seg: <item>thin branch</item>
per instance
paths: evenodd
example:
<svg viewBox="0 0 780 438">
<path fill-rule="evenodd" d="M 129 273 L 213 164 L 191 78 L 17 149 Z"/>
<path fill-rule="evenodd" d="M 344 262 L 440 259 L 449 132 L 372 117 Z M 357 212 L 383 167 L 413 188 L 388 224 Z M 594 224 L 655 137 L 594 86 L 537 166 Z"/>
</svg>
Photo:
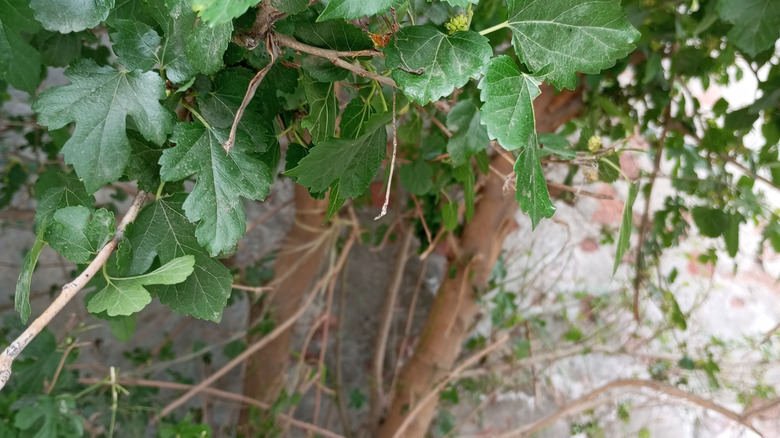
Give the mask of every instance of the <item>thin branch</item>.
<svg viewBox="0 0 780 438">
<path fill-rule="evenodd" d="M 55 386 L 58 380 L 59 376 L 70 353 L 74 348 L 78 348 L 88 346 L 92 343 L 89 342 L 83 342 L 79 343 L 74 343 L 69 345 L 64 352 L 53 377 L 51 382 L 47 385 L 44 386 L 43 394 L 47 395 L 51 393 Z"/>
<path fill-rule="evenodd" d="M 500 435 L 496 438 L 511 438 L 528 437 L 564 418 L 581 412 L 591 406 L 591 402 L 605 393 L 618 388 L 648 388 L 676 398 L 684 399 L 696 405 L 712 411 L 717 412 L 729 419 L 751 430 L 760 436 L 764 436 L 746 420 L 743 416 L 712 401 L 687 392 L 675 386 L 657 381 L 636 379 L 621 379 L 609 383 L 594 390 L 580 398 L 564 406 L 558 411 L 538 421 Z"/>
<path fill-rule="evenodd" d="M 440 392 L 448 383 L 455 379 L 460 373 L 478 362 L 483 358 L 502 345 L 509 339 L 509 335 L 504 335 L 496 341 L 479 352 L 465 360 L 462 365 L 459 366 L 452 371 L 427 394 L 420 401 L 408 414 L 393 436 L 393 438 L 400 438 L 404 436 L 403 433 L 422 409 L 435 398 L 440 396 Z"/>
<path fill-rule="evenodd" d="M 4 387 L 11 375 L 13 361 L 20 353 L 51 321 L 77 294 L 102 267 L 123 237 L 124 230 L 129 223 L 135 220 L 146 199 L 146 192 L 140 191 L 134 200 L 117 229 L 113 239 L 106 244 L 97 254 L 91 263 L 77 278 L 63 286 L 60 294 L 39 317 L 34 320 L 27 329 L 12 342 L 0 355 L 0 391 Z"/>
<path fill-rule="evenodd" d="M 643 277 L 642 271 L 643 267 L 643 263 L 642 252 L 644 243 L 649 226 L 649 219 L 651 196 L 654 186 L 655 181 L 660 170 L 666 137 L 669 131 L 669 125 L 671 108 L 668 104 L 664 109 L 664 125 L 662 133 L 657 143 L 658 144 L 656 154 L 654 160 L 654 166 L 648 182 L 648 189 L 646 190 L 645 207 L 639 229 L 639 239 L 637 244 L 636 273 L 634 284 L 634 294 L 633 311 L 635 321 L 640 322 L 639 305 L 639 295 Z"/>
<path fill-rule="evenodd" d="M 329 275 L 340 270 L 351 248 L 359 235 L 356 226 L 346 242 L 338 261 L 333 271 L 326 274 L 312 289 L 313 291 L 297 312 L 277 327 L 270 333 L 259 340 L 248 348 L 209 377 L 197 385 L 192 387 L 189 391 L 167 406 L 162 410 L 158 418 L 167 416 L 194 396 L 212 384 L 231 370 L 267 345 L 277 337 L 283 333 L 299 319 L 313 302 L 323 284 L 329 279 Z"/>
<path fill-rule="evenodd" d="M 261 294 L 259 293 L 273 291 L 275 287 L 266 286 L 258 287 L 234 284 L 231 286 L 233 289 L 251 292 L 257 294 Z"/>
<path fill-rule="evenodd" d="M 370 72 L 359 65 L 353 64 L 341 59 L 345 57 L 352 58 L 360 56 L 383 56 L 382 53 L 374 50 L 358 51 L 340 51 L 325 49 L 305 44 L 289 36 L 281 34 L 274 34 L 274 40 L 279 46 L 288 47 L 294 50 L 327 59 L 337 66 L 351 71 L 359 76 L 375 80 L 380 83 L 395 88 L 397 87 L 394 81 L 390 78 Z"/>
<path fill-rule="evenodd" d="M 186 390 L 193 388 L 193 385 L 171 382 L 158 381 L 132 378 L 125 378 L 116 380 L 116 384 L 123 386 L 138 386 L 159 388 L 163 389 Z M 271 409 L 271 406 L 253 398 L 213 388 L 204 388 L 201 392 L 221 398 L 258 407 L 266 410 Z M 281 413 L 275 416 L 282 421 L 287 423 L 294 427 L 309 431 L 330 438 L 345 438 L 342 436 L 311 424 L 293 418 Z M 86 385 L 93 385 L 105 382 L 105 379 L 89 378 L 79 378 L 79 383 Z"/>
<path fill-rule="evenodd" d="M 373 220 L 377 220 L 386 215 L 389 204 L 392 182 L 396 159 L 398 142 L 397 141 L 397 131 L 396 108 L 396 91 L 393 87 L 392 104 L 392 132 L 393 136 L 392 143 L 393 146 L 391 162 L 389 168 L 389 172 L 387 186 L 385 195 L 385 199 L 380 212 Z"/>
<path fill-rule="evenodd" d="M 413 194 L 411 194 L 412 199 L 415 205 L 415 207 L 421 222 L 429 244 L 433 243 L 432 242 L 432 236 L 429 228 L 426 221 L 417 197 Z"/>
<path fill-rule="evenodd" d="M 608 200 L 612 200 L 615 198 L 612 196 L 593 192 L 584 190 L 563 184 L 547 180 L 546 183 L 549 188 L 557 189 L 563 191 L 570 192 L 578 196 L 583 196 L 590 197 L 595 199 Z"/>
<path fill-rule="evenodd" d="M 343 324 L 345 317 L 345 310 L 347 290 L 347 277 L 348 264 L 345 264 L 341 274 L 342 276 L 339 292 L 339 300 L 337 316 L 337 330 L 334 347 L 335 351 L 334 355 L 335 365 L 335 385 L 334 389 L 335 393 L 338 412 L 342 425 L 343 434 L 348 438 L 351 438 L 351 426 L 342 392 L 343 386 L 343 375 L 342 360 Z"/>
<path fill-rule="evenodd" d="M 398 296 L 408 260 L 409 250 L 414 233 L 412 226 L 407 226 L 404 230 L 396 255 L 391 276 L 388 283 L 380 316 L 372 359 L 370 385 L 370 399 L 369 420 L 372 428 L 377 425 L 385 407 L 384 380 L 384 365 L 388 339 Z"/>
<path fill-rule="evenodd" d="M 254 96 L 258 87 L 265 76 L 275 63 L 277 56 L 277 47 L 273 39 L 269 38 L 266 42 L 266 47 L 270 57 L 269 63 L 256 74 L 250 82 L 246 93 L 239 108 L 236 112 L 228 139 L 222 145 L 224 150 L 229 154 L 235 143 L 238 126 L 243 116 L 244 112 Z"/>
</svg>

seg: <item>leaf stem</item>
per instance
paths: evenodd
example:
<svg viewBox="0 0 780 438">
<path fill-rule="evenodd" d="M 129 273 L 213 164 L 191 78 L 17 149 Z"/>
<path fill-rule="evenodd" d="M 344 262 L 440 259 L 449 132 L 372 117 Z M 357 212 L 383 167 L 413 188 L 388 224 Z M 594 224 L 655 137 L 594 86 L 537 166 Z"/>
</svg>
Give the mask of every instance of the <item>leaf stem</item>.
<svg viewBox="0 0 780 438">
<path fill-rule="evenodd" d="M 161 197 L 162 191 L 165 185 L 165 182 L 161 182 L 155 194 L 155 199 L 159 199 Z"/>
<path fill-rule="evenodd" d="M 484 36 L 485 35 L 489 34 L 504 28 L 508 28 L 509 27 L 509 23 L 510 22 L 506 21 L 504 22 L 499 24 L 483 30 L 478 32 L 480 33 L 479 34 Z"/>
<path fill-rule="evenodd" d="M 186 103 L 182 102 L 181 105 L 186 109 L 197 119 L 208 129 L 211 130 L 212 128 L 205 120 L 196 110 Z"/>
</svg>

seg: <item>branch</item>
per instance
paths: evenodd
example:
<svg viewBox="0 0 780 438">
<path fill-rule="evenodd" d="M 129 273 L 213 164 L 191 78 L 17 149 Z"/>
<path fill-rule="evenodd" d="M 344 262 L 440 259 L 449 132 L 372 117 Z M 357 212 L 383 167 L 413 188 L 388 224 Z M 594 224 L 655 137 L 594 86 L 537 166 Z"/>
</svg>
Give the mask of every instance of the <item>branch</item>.
<svg viewBox="0 0 780 438">
<path fill-rule="evenodd" d="M 370 400 L 369 419 L 372 429 L 377 424 L 385 407 L 384 380 L 384 366 L 387 343 L 393 319 L 398 294 L 400 290 L 406 266 L 409 259 L 408 255 L 411 242 L 414 235 L 414 230 L 412 226 L 407 226 L 403 233 L 396 255 L 392 273 L 386 291 L 378 325 L 377 335 L 375 339 L 375 347 L 372 358 L 370 385 Z"/>
<path fill-rule="evenodd" d="M 255 94 L 258 87 L 265 76 L 275 63 L 277 56 L 277 47 L 273 39 L 269 38 L 266 42 L 266 47 L 270 57 L 268 64 L 257 73 L 250 82 L 246 93 L 239 108 L 236 112 L 230 132 L 229 137 L 222 146 L 228 154 L 234 145 L 238 126 L 244 112 Z"/>
<path fill-rule="evenodd" d="M 198 384 L 194 386 L 186 393 L 171 403 L 162 410 L 158 418 L 167 416 L 194 396 L 205 389 L 238 365 L 256 353 L 284 332 L 298 320 L 306 311 L 313 302 L 323 284 L 328 280 L 332 272 L 338 272 L 342 267 L 351 248 L 358 236 L 357 226 L 352 232 L 343 249 L 336 266 L 323 277 L 312 289 L 313 291 L 298 311 L 273 330 L 273 331 L 249 347 L 243 352 L 225 365 L 216 372 Z"/>
<path fill-rule="evenodd" d="M 193 388 L 193 385 L 171 382 L 158 381 L 132 378 L 124 378 L 116 381 L 116 384 L 123 386 L 138 386 L 160 388 L 164 389 L 185 390 Z M 213 388 L 204 388 L 202 392 L 225 399 L 258 407 L 262 409 L 271 409 L 270 405 L 246 396 L 225 391 Z M 292 426 L 318 434 L 324 437 L 335 438 L 345 438 L 342 436 L 311 424 L 293 418 L 282 413 L 277 413 L 276 417 Z M 105 380 L 94 378 L 80 378 L 79 383 L 86 385 L 93 385 L 102 383 Z"/>
<path fill-rule="evenodd" d="M 394 438 L 400 438 L 404 436 L 403 433 L 419 412 L 434 398 L 439 397 L 440 393 L 449 382 L 453 380 L 463 371 L 477 363 L 490 353 L 505 343 L 509 339 L 509 335 L 504 335 L 492 344 L 486 347 L 481 351 L 465 360 L 462 365 L 456 368 L 440 382 L 424 397 L 420 401 L 409 413 L 394 434 Z"/>
<path fill-rule="evenodd" d="M 20 353 L 51 321 L 90 280 L 100 270 L 123 237 L 124 230 L 128 224 L 135 220 L 146 199 L 146 192 L 140 191 L 134 200 L 117 229 L 113 239 L 106 244 L 97 254 L 91 263 L 77 278 L 63 286 L 60 294 L 39 317 L 34 320 L 27 329 L 0 354 L 0 391 L 4 387 L 11 375 L 13 361 Z"/>
<path fill-rule="evenodd" d="M 373 73 L 356 64 L 350 63 L 340 58 L 347 57 L 353 58 L 360 56 L 382 56 L 382 53 L 374 50 L 356 51 L 340 51 L 325 49 L 305 44 L 298 41 L 292 37 L 281 34 L 274 34 L 273 38 L 279 46 L 288 47 L 294 50 L 327 59 L 336 66 L 346 69 L 360 76 L 374 80 L 382 84 L 397 88 L 395 82 L 390 78 Z"/>
<path fill-rule="evenodd" d="M 505 438 L 528 437 L 564 418 L 579 413 L 591 406 L 591 402 L 603 394 L 618 388 L 648 388 L 670 396 L 686 400 L 705 409 L 717 412 L 729 419 L 749 429 L 759 435 L 763 436 L 760 432 L 747 422 L 747 418 L 712 401 L 687 392 L 675 386 L 657 381 L 636 379 L 621 379 L 609 383 L 596 389 L 576 400 L 564 406 L 555 413 L 535 422 L 502 434 L 496 438 Z"/>
</svg>

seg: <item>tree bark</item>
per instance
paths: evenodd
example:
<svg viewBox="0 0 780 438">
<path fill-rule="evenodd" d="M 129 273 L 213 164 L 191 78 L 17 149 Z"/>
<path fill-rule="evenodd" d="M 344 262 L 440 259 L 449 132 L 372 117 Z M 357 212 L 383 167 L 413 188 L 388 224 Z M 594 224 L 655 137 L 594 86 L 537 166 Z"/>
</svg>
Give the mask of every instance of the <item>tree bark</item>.
<svg viewBox="0 0 780 438">
<path fill-rule="evenodd" d="M 299 309 L 304 294 L 308 290 L 319 271 L 325 251 L 325 246 L 322 242 L 314 244 L 324 229 L 323 222 L 326 214 L 327 200 L 314 200 L 305 188 L 296 184 L 294 189 L 295 203 L 295 221 L 284 240 L 275 264 L 276 277 L 273 282 L 268 306 L 261 302 L 251 305 L 249 319 L 250 323 L 258 321 L 263 317 L 263 312 L 268 310 L 274 322 L 285 321 Z M 282 334 L 256 355 L 246 362 L 243 395 L 270 404 L 275 400 L 284 386 L 289 356 L 292 333 L 292 328 Z M 248 409 L 242 409 L 239 421 L 239 425 L 246 425 L 248 420 Z M 247 337 L 247 343 L 251 344 L 263 336 L 259 334 Z"/>
<path fill-rule="evenodd" d="M 486 290 L 489 274 L 501 252 L 504 239 L 512 228 L 517 205 L 512 192 L 504 193 L 504 179 L 492 172 L 487 177 L 473 218 L 464 228 L 457 251 L 458 258 L 449 263 L 457 269 L 454 278 L 445 278 L 439 290 L 413 355 L 405 365 L 398 380 L 396 395 L 388 409 L 386 420 L 380 427 L 377 436 L 381 438 L 395 437 L 408 412 L 452 369 L 479 310 L 475 292 Z M 551 87 L 544 86 L 542 94 L 534 101 L 537 132 L 551 132 L 574 116 L 582 106 L 579 90 L 555 95 Z M 435 398 L 423 408 L 401 435 L 405 438 L 423 438 L 436 412 L 437 402 Z M 496 156 L 490 164 L 502 174 L 512 173 L 512 164 L 502 157 Z"/>
</svg>

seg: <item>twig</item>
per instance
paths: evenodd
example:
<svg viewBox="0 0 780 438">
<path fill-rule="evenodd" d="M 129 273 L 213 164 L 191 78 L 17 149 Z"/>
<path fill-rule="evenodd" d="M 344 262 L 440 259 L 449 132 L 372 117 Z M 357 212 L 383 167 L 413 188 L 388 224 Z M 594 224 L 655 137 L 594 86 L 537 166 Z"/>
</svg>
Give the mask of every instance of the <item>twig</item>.
<svg viewBox="0 0 780 438">
<path fill-rule="evenodd" d="M 143 379 L 126 378 L 117 380 L 116 384 L 123 386 L 138 386 L 160 388 L 164 389 L 185 390 L 193 388 L 193 385 L 179 383 L 149 380 Z M 258 407 L 262 409 L 270 409 L 271 406 L 253 398 L 213 388 L 204 388 L 201 392 L 225 399 Z M 345 438 L 342 436 L 305 422 L 297 420 L 279 412 L 276 417 L 294 427 L 313 432 L 329 438 Z M 94 378 L 79 378 L 79 383 L 86 385 L 92 385 L 105 382 L 105 380 Z"/>
<path fill-rule="evenodd" d="M 232 286 L 233 289 L 245 291 L 254 293 L 259 294 L 263 292 L 268 292 L 274 290 L 274 287 L 266 286 L 258 287 L 242 285 L 234 284 Z"/>
<path fill-rule="evenodd" d="M 404 231 L 396 255 L 392 272 L 387 287 L 381 312 L 379 319 L 377 332 L 372 360 L 370 384 L 370 401 L 369 420 L 372 429 L 377 425 L 385 407 L 384 384 L 384 364 L 388 338 L 393 319 L 397 297 L 400 290 L 404 272 L 409 258 L 408 253 L 414 233 L 412 226 L 407 226 Z"/>
<path fill-rule="evenodd" d="M 658 145 L 654 162 L 654 166 L 648 182 L 648 189 L 646 190 L 645 207 L 643 215 L 640 223 L 639 234 L 639 239 L 637 244 L 636 273 L 634 284 L 634 295 L 633 308 L 634 318 L 636 322 L 640 322 L 639 305 L 639 295 L 642 282 L 642 275 L 643 263 L 642 252 L 645 238 L 648 231 L 651 196 L 656 178 L 660 170 L 661 163 L 665 144 L 665 140 L 668 133 L 671 107 L 668 104 L 664 109 L 664 125 L 662 133 L 658 141 Z"/>
<path fill-rule="evenodd" d="M 106 244 L 97 254 L 91 263 L 77 278 L 63 286 L 60 294 L 39 317 L 34 320 L 27 329 L 12 342 L 0 355 L 0 390 L 4 387 L 11 375 L 13 361 L 20 353 L 51 321 L 105 264 L 110 255 L 122 239 L 126 226 L 136 218 L 146 199 L 146 192 L 140 191 L 134 200 L 117 229 L 113 239 Z"/>
<path fill-rule="evenodd" d="M 390 390 L 387 396 L 387 405 L 391 405 L 397 386 L 397 382 L 401 369 L 403 354 L 408 346 L 417 302 L 421 288 L 427 269 L 428 260 L 426 257 L 422 262 L 417 280 L 410 304 L 403 335 L 398 349 L 399 353 L 397 356 L 394 368 L 393 378 L 390 386 Z"/>
<path fill-rule="evenodd" d="M 239 108 L 236 112 L 229 136 L 227 141 L 222 145 L 227 154 L 234 147 L 238 127 L 244 112 L 255 94 L 258 87 L 265 76 L 275 63 L 277 55 L 277 47 L 272 37 L 266 40 L 266 47 L 270 57 L 269 63 L 256 74 L 250 82 L 246 93 Z"/>
<path fill-rule="evenodd" d="M 57 382 L 60 374 L 64 366 L 66 360 L 71 351 L 76 348 L 88 346 L 92 343 L 88 342 L 82 342 L 80 343 L 74 343 L 69 345 L 64 352 L 56 370 L 51 382 L 47 385 L 45 385 L 44 389 L 43 394 L 47 395 L 51 393 Z"/>
<path fill-rule="evenodd" d="M 341 58 L 347 57 L 352 58 L 360 56 L 383 56 L 382 53 L 374 50 L 358 51 L 340 51 L 325 49 L 305 44 L 289 36 L 281 34 L 274 34 L 275 42 L 280 46 L 288 47 L 294 50 L 327 59 L 332 63 L 337 66 L 351 71 L 359 76 L 375 80 L 380 83 L 395 88 L 397 87 L 396 83 L 390 78 L 372 73 L 358 65 L 347 62 Z"/>
<path fill-rule="evenodd" d="M 615 198 L 609 195 L 592 192 L 573 187 L 567 185 L 554 182 L 547 180 L 546 182 L 548 187 L 556 189 L 563 191 L 574 193 L 575 195 L 582 196 L 590 197 L 596 199 L 608 200 L 612 200 Z"/>
<path fill-rule="evenodd" d="M 380 214 L 374 218 L 375 221 L 385 216 L 387 212 L 392 184 L 392 180 L 394 171 L 397 152 L 397 136 L 396 103 L 396 91 L 393 87 L 392 104 L 392 132 L 393 138 L 392 142 L 393 148 L 390 166 L 387 186 L 384 203 L 383 203 Z"/>
<path fill-rule="evenodd" d="M 159 418 L 163 418 L 170 414 L 174 410 L 185 403 L 191 398 L 199 393 L 241 363 L 271 342 L 299 319 L 314 301 L 314 298 L 318 295 L 316 287 L 299 310 L 270 333 L 248 348 L 213 374 L 198 384 L 194 386 L 183 395 L 165 407 L 160 413 Z"/>
<path fill-rule="evenodd" d="M 416 405 L 409 413 L 394 434 L 392 438 L 400 438 L 404 436 L 403 433 L 419 412 L 433 399 L 439 396 L 440 392 L 448 383 L 454 379 L 463 371 L 473 365 L 505 343 L 509 339 L 509 335 L 504 335 L 496 341 L 469 358 L 451 372 L 440 382 L 424 397 Z"/>
<path fill-rule="evenodd" d="M 417 198 L 414 194 L 410 194 L 415 205 L 416 210 L 418 214 L 428 241 L 429 245 L 431 244 L 432 240 L 432 236 L 429 228 L 425 219 L 424 215 Z"/>
<path fill-rule="evenodd" d="M 345 309 L 347 290 L 346 284 L 348 264 L 345 263 L 342 273 L 342 279 L 339 291 L 339 306 L 337 316 L 337 320 L 338 324 L 334 347 L 335 373 L 335 393 L 338 412 L 342 425 L 342 430 L 345 437 L 351 438 L 351 426 L 342 394 L 343 384 L 342 353 L 343 327 L 343 323 L 345 316 Z"/>
<path fill-rule="evenodd" d="M 338 275 L 334 275 L 331 280 L 328 286 L 325 313 L 326 321 L 323 327 L 322 336 L 318 361 L 318 372 L 322 372 L 325 367 L 324 363 L 326 354 L 329 334 L 330 319 L 332 310 L 332 305 L 335 288 L 338 279 Z M 321 400 L 322 386 L 318 384 L 315 394 L 315 403 L 312 420 L 315 425 L 318 424 L 319 413 Z"/>
<path fill-rule="evenodd" d="M 247 233 L 262 224 L 269 219 L 274 216 L 286 207 L 290 205 L 294 202 L 294 198 L 292 198 L 276 206 L 272 209 L 267 212 L 262 216 L 250 224 L 246 228 L 246 233 Z"/>
<path fill-rule="evenodd" d="M 541 430 L 568 416 L 579 413 L 594 400 L 601 395 L 614 389 L 627 387 L 632 388 L 648 388 L 674 397 L 683 399 L 708 410 L 714 411 L 751 430 L 760 436 L 764 436 L 740 415 L 710 400 L 702 398 L 671 385 L 657 381 L 634 379 L 621 379 L 609 383 L 594 390 L 582 397 L 562 407 L 559 411 L 540 420 L 500 435 L 496 438 L 529 437 Z"/>
<path fill-rule="evenodd" d="M 283 333 L 299 319 L 313 302 L 324 282 L 328 280 L 332 272 L 328 272 L 312 289 L 313 291 L 297 312 L 277 327 L 270 333 L 262 338 L 252 345 L 205 380 L 194 386 L 186 393 L 171 403 L 162 410 L 158 418 L 163 418 L 185 403 L 191 398 L 212 384 L 231 370 L 261 349 Z M 333 272 L 338 272 L 343 264 L 351 248 L 359 235 L 356 226 L 347 240 Z"/>
</svg>

